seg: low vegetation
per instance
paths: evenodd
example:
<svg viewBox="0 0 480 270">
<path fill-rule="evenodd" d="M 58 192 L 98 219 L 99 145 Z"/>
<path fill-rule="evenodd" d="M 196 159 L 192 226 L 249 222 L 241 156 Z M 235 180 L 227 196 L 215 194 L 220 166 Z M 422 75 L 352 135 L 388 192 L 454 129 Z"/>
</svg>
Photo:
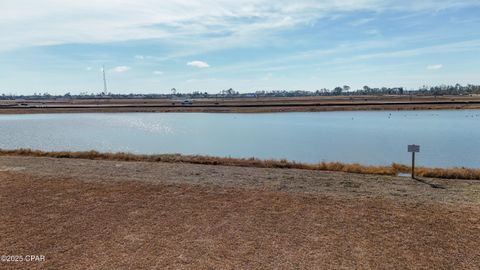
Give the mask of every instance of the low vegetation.
<svg viewBox="0 0 480 270">
<path fill-rule="evenodd" d="M 96 151 L 74 152 L 65 151 L 61 152 L 48 152 L 28 149 L 6 150 L 0 149 L 0 155 L 5 156 L 22 156 L 43 157 L 104 160 L 127 161 L 150 162 L 184 163 L 248 167 L 297 169 L 327 171 L 337 171 L 351 173 L 367 174 L 390 175 L 397 175 L 401 173 L 410 173 L 410 167 L 405 165 L 394 163 L 389 166 L 367 166 L 355 163 L 353 164 L 348 164 L 337 162 L 323 162 L 315 164 L 305 163 L 301 163 L 285 160 L 263 160 L 255 158 L 241 159 L 243 158 L 219 157 L 192 155 L 171 154 L 151 155 L 139 155 L 128 153 L 101 153 Z M 461 179 L 480 180 L 480 169 L 462 168 L 432 168 L 420 167 L 415 170 L 417 176 L 424 177 L 450 179 Z"/>
</svg>

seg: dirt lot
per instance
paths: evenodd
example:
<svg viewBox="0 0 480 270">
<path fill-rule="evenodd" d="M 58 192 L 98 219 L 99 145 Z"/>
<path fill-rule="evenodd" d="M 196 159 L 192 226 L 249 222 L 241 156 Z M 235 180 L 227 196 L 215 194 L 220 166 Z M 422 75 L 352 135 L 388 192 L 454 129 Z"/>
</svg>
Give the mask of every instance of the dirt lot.
<svg viewBox="0 0 480 270">
<path fill-rule="evenodd" d="M 414 96 L 405 95 L 401 96 L 327 96 L 305 97 L 293 97 L 285 98 L 281 97 L 263 98 L 233 98 L 201 99 L 193 100 L 193 105 L 182 105 L 183 99 L 99 99 L 77 100 L 62 99 L 54 100 L 0 100 L 0 114 L 43 113 L 99 112 L 238 112 L 242 113 L 267 112 L 295 112 L 328 111 L 373 110 L 415 110 L 468 109 L 480 109 L 480 96 Z"/>
<path fill-rule="evenodd" d="M 436 269 L 480 269 L 480 182 L 425 179 L 417 181 L 406 178 L 286 169 L 247 168 L 203 165 L 105 161 L 21 157 L 0 157 L 0 255 L 46 255 L 45 262 L 0 262 L 0 268 L 97 269 L 383 269 L 427 268 Z"/>
</svg>

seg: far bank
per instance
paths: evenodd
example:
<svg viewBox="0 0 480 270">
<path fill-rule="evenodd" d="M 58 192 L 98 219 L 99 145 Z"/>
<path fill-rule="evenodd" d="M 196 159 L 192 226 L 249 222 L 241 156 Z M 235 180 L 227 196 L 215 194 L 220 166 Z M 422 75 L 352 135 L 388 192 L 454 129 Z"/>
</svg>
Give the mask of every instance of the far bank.
<svg viewBox="0 0 480 270">
<path fill-rule="evenodd" d="M 60 113 L 131 112 L 175 112 L 248 113 L 295 112 L 347 111 L 394 110 L 447 110 L 480 109 L 480 96 L 315 96 L 317 97 L 265 98 L 225 98 L 213 99 L 209 98 L 199 99 L 75 99 L 4 100 L 0 101 L 0 114 Z"/>
</svg>

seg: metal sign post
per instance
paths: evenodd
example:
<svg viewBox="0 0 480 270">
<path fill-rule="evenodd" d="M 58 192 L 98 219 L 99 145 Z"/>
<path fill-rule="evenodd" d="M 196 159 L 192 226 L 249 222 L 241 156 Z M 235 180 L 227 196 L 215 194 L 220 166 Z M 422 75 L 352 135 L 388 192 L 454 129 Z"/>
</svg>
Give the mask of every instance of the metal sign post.
<svg viewBox="0 0 480 270">
<path fill-rule="evenodd" d="M 412 144 L 414 145 L 408 145 L 408 152 L 411 152 L 412 154 L 412 163 L 411 178 L 414 179 L 415 179 L 415 172 L 414 174 L 415 168 L 415 153 L 421 152 L 420 151 L 420 146 L 418 145 Z"/>
</svg>

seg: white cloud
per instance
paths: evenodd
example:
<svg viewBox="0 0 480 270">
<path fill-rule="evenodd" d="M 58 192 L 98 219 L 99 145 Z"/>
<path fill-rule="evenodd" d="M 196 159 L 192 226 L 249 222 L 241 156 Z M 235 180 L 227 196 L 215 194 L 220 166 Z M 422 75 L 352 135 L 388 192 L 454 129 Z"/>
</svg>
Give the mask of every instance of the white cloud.
<svg viewBox="0 0 480 270">
<path fill-rule="evenodd" d="M 92 69 L 93 68 L 89 66 L 89 67 L 84 68 L 87 70 L 85 71 L 91 71 Z"/>
<path fill-rule="evenodd" d="M 187 66 L 190 66 L 198 68 L 207 68 L 211 66 L 207 63 L 202 61 L 192 61 L 187 63 Z"/>
<path fill-rule="evenodd" d="M 414 57 L 419 55 L 423 55 L 439 53 L 448 53 L 459 52 L 474 51 L 478 51 L 480 47 L 480 39 L 475 40 L 470 40 L 458 42 L 448 43 L 437 45 L 401 50 L 389 51 L 385 52 L 361 54 L 355 56 L 342 59 L 338 59 L 337 63 L 345 63 L 354 61 L 385 58 L 401 58 Z"/>
<path fill-rule="evenodd" d="M 437 64 L 433 65 L 428 65 L 427 68 L 429 70 L 438 70 L 443 68 L 443 65 L 441 64 Z"/>
<path fill-rule="evenodd" d="M 381 34 L 381 32 L 377 29 L 371 29 L 364 32 L 366 33 L 364 34 L 376 36 L 380 36 Z"/>
<path fill-rule="evenodd" d="M 261 79 L 265 80 L 269 80 L 272 79 L 273 75 L 273 73 L 268 73 Z"/>
<path fill-rule="evenodd" d="M 129 71 L 131 68 L 127 66 L 118 66 L 113 68 L 109 71 L 118 72 L 116 73 L 121 73 Z"/>
<path fill-rule="evenodd" d="M 135 55 L 135 57 L 134 58 L 138 60 L 144 60 L 145 58 L 145 56 L 141 55 Z"/>
<path fill-rule="evenodd" d="M 293 1 L 289 0 L 246 0 L 242 1 L 228 0 L 199 0 L 195 1 L 177 0 L 138 0 L 134 1 L 116 0 L 91 0 L 87 1 L 67 0 L 44 0 L 40 1 L 24 0 L 1 0 L 0 5 L 0 28 L 2 32 L 0 39 L 0 51 L 23 47 L 75 43 L 99 43 L 148 39 L 159 39 L 189 43 L 202 43 L 206 38 L 202 36 L 219 33 L 226 35 L 227 42 L 211 42 L 217 46 L 250 44 L 273 31 L 286 29 L 300 25 L 309 25 L 322 18 L 335 16 L 346 12 L 363 11 L 381 12 L 386 10 L 417 11 L 431 10 L 435 11 L 449 8 L 467 6 L 480 6 L 480 1 L 464 0 L 409 0 L 399 1 L 377 0 L 326 0 L 322 1 L 306 0 Z M 357 25 L 367 23 L 367 18 L 352 23 Z"/>
<path fill-rule="evenodd" d="M 161 71 L 153 71 L 153 74 L 158 75 L 162 75 L 165 73 Z"/>
<path fill-rule="evenodd" d="M 374 18 L 362 18 L 364 19 L 359 19 L 352 22 L 351 23 L 352 26 L 359 26 L 364 25 L 374 20 L 372 19 Z"/>
</svg>

